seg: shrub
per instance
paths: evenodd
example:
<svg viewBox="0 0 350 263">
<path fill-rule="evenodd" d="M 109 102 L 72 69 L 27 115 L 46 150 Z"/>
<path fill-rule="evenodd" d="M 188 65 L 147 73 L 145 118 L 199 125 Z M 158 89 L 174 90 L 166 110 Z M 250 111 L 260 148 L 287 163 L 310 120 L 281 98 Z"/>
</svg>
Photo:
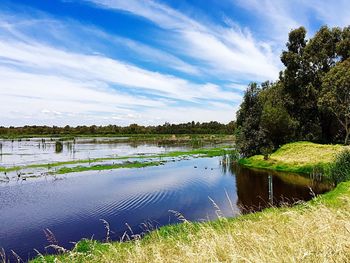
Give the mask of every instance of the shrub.
<svg viewBox="0 0 350 263">
<path fill-rule="evenodd" d="M 55 146 L 55 152 L 57 153 L 61 153 L 63 149 L 63 145 L 61 141 L 56 141 Z"/>
<path fill-rule="evenodd" d="M 341 182 L 350 180 L 350 150 L 346 149 L 337 155 L 335 162 L 331 165 L 330 172 L 330 176 L 334 183 L 337 184 Z"/>
</svg>

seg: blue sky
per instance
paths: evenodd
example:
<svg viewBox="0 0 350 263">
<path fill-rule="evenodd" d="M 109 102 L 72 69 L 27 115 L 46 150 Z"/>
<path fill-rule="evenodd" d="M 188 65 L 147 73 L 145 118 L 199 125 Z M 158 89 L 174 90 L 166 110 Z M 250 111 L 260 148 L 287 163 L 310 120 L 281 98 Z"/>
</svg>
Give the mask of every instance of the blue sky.
<svg viewBox="0 0 350 263">
<path fill-rule="evenodd" d="M 322 25 L 343 27 L 350 24 L 350 1 L 294 0 L 175 0 L 162 1 L 130 0 L 20 0 L 0 0 L 0 126 L 42 125 L 102 125 L 109 124 L 126 125 L 133 123 L 152 125 L 167 122 L 175 123 L 193 121 L 206 121 L 215 120 L 226 123 L 234 119 L 246 85 L 253 81 L 276 80 L 282 67 L 279 58 L 290 30 L 301 25 L 306 27 L 310 37 Z"/>
</svg>

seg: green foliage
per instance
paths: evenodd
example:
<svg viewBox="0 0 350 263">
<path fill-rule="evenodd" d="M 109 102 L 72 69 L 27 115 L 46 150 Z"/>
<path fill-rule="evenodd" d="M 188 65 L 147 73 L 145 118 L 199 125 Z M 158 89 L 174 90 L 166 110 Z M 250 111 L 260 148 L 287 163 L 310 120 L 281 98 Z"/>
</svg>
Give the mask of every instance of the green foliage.
<svg viewBox="0 0 350 263">
<path fill-rule="evenodd" d="M 344 28 L 341 34 L 341 38 L 336 47 L 337 51 L 337 52 L 341 57 L 343 61 L 349 58 L 350 58 L 350 26 Z"/>
<path fill-rule="evenodd" d="M 76 252 L 81 253 L 86 253 L 91 252 L 94 246 L 93 241 L 87 239 L 83 239 L 77 243 L 74 249 Z"/>
<path fill-rule="evenodd" d="M 124 168 L 142 168 L 150 166 L 157 166 L 162 164 L 162 162 L 154 162 L 156 161 L 148 162 L 140 162 L 137 161 L 133 162 L 127 162 L 119 164 L 100 165 L 86 166 L 65 167 L 58 169 L 56 173 L 59 174 L 64 174 L 76 172 L 91 171 L 95 171 L 108 170 Z"/>
<path fill-rule="evenodd" d="M 341 182 L 349 181 L 350 179 L 350 150 L 348 149 L 347 149 L 337 155 L 335 162 L 331 165 L 330 172 L 330 176 L 332 180 L 335 184 L 339 184 Z"/>
<path fill-rule="evenodd" d="M 237 114 L 237 124 L 240 126 L 236 133 L 236 143 L 239 150 L 246 156 L 253 155 L 259 153 L 259 149 L 265 145 L 265 139 L 266 137 L 263 130 L 260 127 L 260 123 L 262 108 L 261 102 L 259 98 L 259 94 L 261 93 L 261 88 L 255 83 L 251 83 L 248 87 L 245 93 L 240 109 Z"/>
<path fill-rule="evenodd" d="M 0 127 L 0 137 L 11 138 L 30 136 L 50 136 L 54 137 L 59 136 L 59 137 L 66 136 L 72 137 L 73 136 L 87 135 L 92 136 L 101 135 L 106 136 L 113 135 L 154 134 L 233 134 L 236 127 L 234 120 L 227 124 L 223 124 L 215 121 L 201 123 L 192 121 L 187 123 L 174 124 L 166 123 L 162 125 L 154 126 L 145 126 L 134 124 L 124 127 L 115 125 L 101 126 L 81 126 L 73 127 L 67 126 L 63 127 L 51 126 L 53 127 L 45 126 L 35 126 L 13 127 Z"/>
<path fill-rule="evenodd" d="M 270 155 L 268 160 L 265 159 L 263 155 L 257 155 L 247 158 L 240 159 L 239 164 L 249 167 L 267 169 L 279 171 L 299 173 L 310 174 L 316 172 L 325 176 L 329 176 L 328 170 L 336 155 L 344 149 L 344 146 L 338 145 L 331 145 L 317 144 L 309 142 L 297 142 L 286 144 Z"/>
<path fill-rule="evenodd" d="M 266 152 L 269 153 L 283 144 L 287 142 L 290 138 L 294 136 L 295 130 L 297 123 L 293 120 L 283 104 L 285 97 L 283 93 L 283 86 L 279 83 L 267 83 L 269 84 L 264 86 L 263 90 L 260 95 L 260 101 L 263 106 L 260 124 L 260 127 L 264 132 L 266 136 L 265 140 L 266 144 L 262 147 L 260 152 L 267 157 Z"/>
<path fill-rule="evenodd" d="M 343 62 L 338 64 L 334 67 L 327 73 L 323 79 L 322 89 L 321 94 L 319 98 L 319 106 L 325 109 L 330 111 L 338 120 L 341 125 L 345 131 L 345 139 L 344 143 L 348 145 L 350 133 L 350 66 L 350 59 Z"/>
<path fill-rule="evenodd" d="M 337 28 L 330 28 L 323 26 L 310 40 L 306 39 L 306 29 L 301 27 L 290 32 L 286 50 L 282 52 L 281 61 L 285 66 L 285 70 L 281 71 L 279 79 L 275 83 L 265 82 L 260 87 L 255 83 L 248 87 L 237 115 L 237 138 L 238 148 L 244 156 L 250 156 L 261 153 L 267 157 L 271 149 L 276 149 L 281 145 L 287 142 L 304 140 L 316 142 L 331 143 L 337 142 L 345 129 L 346 143 L 350 135 L 350 110 L 349 79 L 350 71 L 348 62 L 350 43 L 350 26 L 343 29 Z M 337 120 L 328 108 L 337 108 L 336 112 L 342 115 Z M 328 90 L 335 90 L 331 95 Z M 331 99 L 332 95 L 338 99 Z M 333 106 L 328 105 L 334 101 Z"/>
</svg>

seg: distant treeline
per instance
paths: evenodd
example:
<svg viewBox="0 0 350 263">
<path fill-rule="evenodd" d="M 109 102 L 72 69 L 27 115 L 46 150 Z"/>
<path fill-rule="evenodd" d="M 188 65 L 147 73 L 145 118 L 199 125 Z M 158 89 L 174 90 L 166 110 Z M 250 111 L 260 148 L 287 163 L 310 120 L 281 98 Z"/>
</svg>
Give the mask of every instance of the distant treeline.
<svg viewBox="0 0 350 263">
<path fill-rule="evenodd" d="M 266 82 L 261 84 L 251 83 L 245 93 L 243 101 L 237 114 L 237 136 L 236 140 L 240 150 L 245 156 L 249 156 L 262 153 L 268 158 L 269 153 L 283 144 L 289 142 L 303 140 L 325 143 L 337 143 L 341 142 L 348 144 L 350 140 L 350 26 L 343 28 L 329 28 L 324 25 L 310 40 L 306 39 L 306 29 L 301 27 L 290 32 L 286 48 L 281 55 L 281 60 L 285 67 L 279 74 L 279 79 L 275 82 Z"/>
<path fill-rule="evenodd" d="M 166 123 L 162 125 L 154 126 L 144 126 L 136 124 L 132 124 L 124 127 L 115 125 L 101 126 L 91 125 L 93 126 L 82 126 L 72 127 L 68 125 L 64 127 L 51 126 L 35 126 L 13 127 L 0 127 L 0 137 L 17 137 L 35 135 L 51 136 L 80 135 L 107 135 L 140 134 L 233 134 L 235 129 L 235 122 L 231 122 L 227 124 L 224 124 L 214 121 L 202 123 L 192 121 L 187 123 L 175 124 Z"/>
</svg>

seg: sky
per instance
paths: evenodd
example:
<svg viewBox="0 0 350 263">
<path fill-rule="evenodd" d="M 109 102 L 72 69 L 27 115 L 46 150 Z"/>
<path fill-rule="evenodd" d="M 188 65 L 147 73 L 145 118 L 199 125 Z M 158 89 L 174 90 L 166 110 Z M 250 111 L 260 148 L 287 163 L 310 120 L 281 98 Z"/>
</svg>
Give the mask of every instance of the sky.
<svg viewBox="0 0 350 263">
<path fill-rule="evenodd" d="M 134 123 L 145 125 L 158 125 L 166 122 L 175 123 L 194 121 L 218 121 L 224 123 L 234 120 L 245 90 L 249 82 L 275 81 L 281 69 L 280 55 L 285 46 L 290 30 L 304 25 L 310 38 L 323 25 L 344 27 L 350 24 L 350 0 L 327 1 L 323 0 L 125 0 L 0 0 L 0 126 L 47 125 L 127 125 Z"/>
</svg>

